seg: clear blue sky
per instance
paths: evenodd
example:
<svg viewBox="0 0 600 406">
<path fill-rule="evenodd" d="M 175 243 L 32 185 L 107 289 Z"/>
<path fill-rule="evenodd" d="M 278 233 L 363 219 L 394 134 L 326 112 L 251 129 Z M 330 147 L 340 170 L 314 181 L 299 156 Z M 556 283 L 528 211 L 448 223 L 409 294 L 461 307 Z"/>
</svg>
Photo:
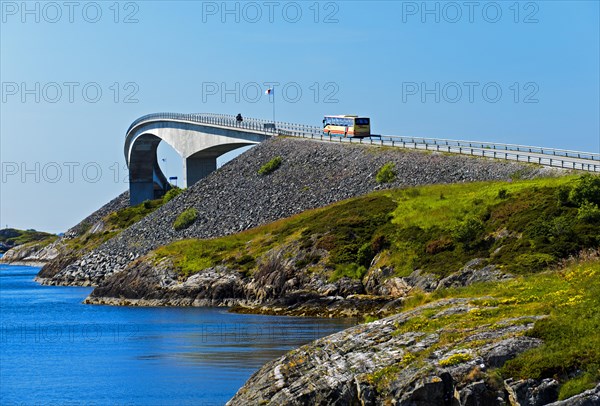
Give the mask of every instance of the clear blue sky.
<svg viewBox="0 0 600 406">
<path fill-rule="evenodd" d="M 64 3 L 22 2 L 3 1 L 1 28 L 1 157 L 2 165 L 0 225 L 62 232 L 126 188 L 123 145 L 125 130 L 136 117 L 153 112 L 216 112 L 270 118 L 272 113 L 268 98 L 257 93 L 266 89 L 265 82 L 278 82 L 276 119 L 318 125 L 324 114 L 360 114 L 372 117 L 373 130 L 378 133 L 483 140 L 548 146 L 598 152 L 600 147 L 599 110 L 599 5 L 598 1 L 488 2 L 427 2 L 329 2 L 228 2 L 224 11 L 223 2 L 78 2 L 72 7 Z M 160 158 L 166 158 L 169 176 L 180 174 L 180 161 L 170 148 L 160 148 Z"/>
</svg>

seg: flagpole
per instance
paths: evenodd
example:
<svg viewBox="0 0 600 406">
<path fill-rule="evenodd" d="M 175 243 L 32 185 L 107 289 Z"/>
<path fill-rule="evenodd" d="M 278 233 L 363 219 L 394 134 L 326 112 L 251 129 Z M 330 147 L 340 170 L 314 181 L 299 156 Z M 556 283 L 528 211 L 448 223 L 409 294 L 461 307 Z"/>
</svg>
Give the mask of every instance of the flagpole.
<svg viewBox="0 0 600 406">
<path fill-rule="evenodd" d="M 275 92 L 274 90 L 275 86 L 273 86 L 273 93 L 272 91 L 273 97 L 273 123 L 275 126 Z"/>
</svg>

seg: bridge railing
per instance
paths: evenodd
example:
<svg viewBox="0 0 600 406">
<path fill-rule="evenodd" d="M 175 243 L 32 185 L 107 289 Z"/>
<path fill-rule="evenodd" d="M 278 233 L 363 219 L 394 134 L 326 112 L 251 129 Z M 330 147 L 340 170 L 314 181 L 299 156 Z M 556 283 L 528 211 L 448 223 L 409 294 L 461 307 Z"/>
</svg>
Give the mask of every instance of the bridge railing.
<svg viewBox="0 0 600 406">
<path fill-rule="evenodd" d="M 593 172 L 600 172 L 600 163 L 595 161 L 583 158 L 577 158 L 579 161 L 573 158 L 550 155 L 544 155 L 540 153 L 505 150 L 495 150 L 492 148 L 483 148 L 475 146 L 447 145 L 439 143 L 435 144 L 419 143 L 419 138 L 388 137 L 376 138 L 346 138 L 324 134 L 320 134 L 316 136 L 304 137 L 324 141 L 333 142 L 361 144 L 418 149 L 432 151 L 475 156 L 524 162 L 559 168 L 581 170 Z"/>
<path fill-rule="evenodd" d="M 127 133 L 140 124 L 147 122 L 166 120 L 184 121 L 230 128 L 249 130 L 266 134 L 281 135 L 315 139 L 332 142 L 344 142 L 419 149 L 520 161 L 555 167 L 600 172 L 600 154 L 579 151 L 512 144 L 419 137 L 387 136 L 379 136 L 362 139 L 356 138 L 344 138 L 324 134 L 321 127 L 285 122 L 275 122 L 268 120 L 252 118 L 245 118 L 239 123 L 234 115 L 207 113 L 188 114 L 174 113 L 155 113 L 143 116 L 134 121 L 130 126 Z"/>
<path fill-rule="evenodd" d="M 273 122 L 266 120 L 250 118 L 244 118 L 243 121 L 237 121 L 236 116 L 223 114 L 204 113 L 196 114 L 166 113 L 155 113 L 143 116 L 134 121 L 127 130 L 127 134 L 134 128 L 143 123 L 164 120 L 168 120 L 192 122 L 201 124 L 216 125 L 224 127 L 231 127 L 263 132 L 267 133 L 276 134 L 276 128 L 283 123 L 277 123 L 273 126 Z"/>
<path fill-rule="evenodd" d="M 476 141 L 470 141 L 432 138 L 418 137 L 382 136 L 382 138 L 388 138 L 397 142 L 405 142 L 426 144 L 433 145 L 451 146 L 488 149 L 503 151 L 510 151 L 536 153 L 540 154 L 592 160 L 596 161 L 600 161 L 600 154 L 580 151 L 532 146 L 528 146 L 515 144 L 495 143 Z"/>
</svg>

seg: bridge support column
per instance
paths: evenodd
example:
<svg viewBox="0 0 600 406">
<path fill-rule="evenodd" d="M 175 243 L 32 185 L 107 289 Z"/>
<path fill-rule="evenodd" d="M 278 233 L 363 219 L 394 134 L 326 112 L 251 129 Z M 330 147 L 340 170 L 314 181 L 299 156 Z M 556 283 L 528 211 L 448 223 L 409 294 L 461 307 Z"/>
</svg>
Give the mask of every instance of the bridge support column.
<svg viewBox="0 0 600 406">
<path fill-rule="evenodd" d="M 208 156 L 210 157 L 190 157 L 183 160 L 184 168 L 184 187 L 189 187 L 191 186 L 201 179 L 207 176 L 214 171 L 215 171 L 217 166 L 216 157 Z"/>
<path fill-rule="evenodd" d="M 154 183 L 151 179 L 150 181 L 142 181 L 130 182 L 130 205 L 133 206 L 141 203 L 147 200 L 152 200 L 155 198 Z"/>
</svg>

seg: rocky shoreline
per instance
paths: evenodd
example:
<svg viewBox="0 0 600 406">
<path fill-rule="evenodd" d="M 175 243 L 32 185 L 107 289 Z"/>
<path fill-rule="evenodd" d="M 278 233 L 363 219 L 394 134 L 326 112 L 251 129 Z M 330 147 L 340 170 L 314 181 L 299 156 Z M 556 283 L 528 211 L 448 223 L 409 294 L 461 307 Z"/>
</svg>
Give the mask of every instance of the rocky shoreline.
<svg viewBox="0 0 600 406">
<path fill-rule="evenodd" d="M 445 328 L 432 333 L 405 331 L 401 326 L 429 311 L 432 319 L 470 312 L 485 311 L 485 307 L 474 304 L 478 298 L 440 300 L 378 321 L 353 327 L 303 346 L 267 364 L 257 371 L 227 404 L 231 406 L 252 404 L 279 405 L 325 404 L 330 405 L 373 405 L 380 404 L 415 405 L 484 405 L 488 406 L 515 405 L 597 405 L 600 400 L 600 386 L 562 402 L 558 402 L 558 382 L 553 379 L 494 381 L 483 378 L 487 370 L 501 367 L 508 361 L 524 351 L 540 345 L 540 340 L 526 336 L 540 316 L 524 317 L 518 320 L 508 318 L 497 322 L 495 330 L 484 324 L 475 329 L 461 342 L 445 343 L 442 338 Z"/>
</svg>

